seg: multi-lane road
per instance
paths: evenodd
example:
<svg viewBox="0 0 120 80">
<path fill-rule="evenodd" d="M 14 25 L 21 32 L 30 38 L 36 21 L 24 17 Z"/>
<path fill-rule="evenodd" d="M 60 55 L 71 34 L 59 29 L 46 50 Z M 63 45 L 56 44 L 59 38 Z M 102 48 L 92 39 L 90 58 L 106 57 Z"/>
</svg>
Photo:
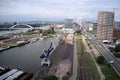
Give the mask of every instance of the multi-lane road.
<svg viewBox="0 0 120 80">
<path fill-rule="evenodd" d="M 113 61 L 113 63 L 111 65 L 118 75 L 120 76 L 120 64 L 118 60 L 116 58 L 109 50 L 107 47 L 105 47 L 103 43 L 95 38 L 91 33 L 85 32 L 83 33 L 86 34 L 88 38 L 89 38 L 92 43 L 95 43 L 93 44 L 97 46 L 96 47 L 100 50 L 102 55 L 104 56 L 107 61 Z"/>
</svg>

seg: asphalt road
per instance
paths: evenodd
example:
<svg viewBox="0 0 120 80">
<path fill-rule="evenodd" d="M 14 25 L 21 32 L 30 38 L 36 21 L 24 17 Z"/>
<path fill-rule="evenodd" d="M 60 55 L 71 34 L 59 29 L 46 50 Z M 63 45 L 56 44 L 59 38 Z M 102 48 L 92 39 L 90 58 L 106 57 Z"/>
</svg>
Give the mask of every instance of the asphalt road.
<svg viewBox="0 0 120 80">
<path fill-rule="evenodd" d="M 93 42 L 96 46 L 97 44 L 97 46 L 102 53 L 102 55 L 107 59 L 105 60 L 109 61 L 113 60 L 113 64 L 111 64 L 111 65 L 118 75 L 120 76 L 120 64 L 118 60 L 116 58 L 108 49 L 108 48 L 105 47 L 102 43 L 103 42 L 98 41 L 91 33 L 85 32 L 86 35 L 90 38 L 91 42 Z"/>
<path fill-rule="evenodd" d="M 77 59 L 77 50 L 76 43 L 76 39 L 74 39 L 74 47 L 73 60 L 73 66 L 72 75 L 70 79 L 71 80 L 76 80 L 77 76 L 77 65 L 78 67 L 77 62 L 78 64 Z"/>
</svg>

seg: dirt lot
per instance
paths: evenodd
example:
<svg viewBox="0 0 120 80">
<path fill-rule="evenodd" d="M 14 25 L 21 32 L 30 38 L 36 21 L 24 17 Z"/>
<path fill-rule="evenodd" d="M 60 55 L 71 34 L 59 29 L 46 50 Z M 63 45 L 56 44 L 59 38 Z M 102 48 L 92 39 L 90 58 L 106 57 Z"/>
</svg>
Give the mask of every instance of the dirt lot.
<svg viewBox="0 0 120 80">
<path fill-rule="evenodd" d="M 61 45 L 56 49 L 54 53 L 55 53 L 56 56 L 54 58 L 53 64 L 50 69 L 49 72 L 49 74 L 53 74 L 57 76 L 57 77 L 61 79 L 62 77 L 67 75 L 68 72 L 69 74 L 72 66 L 72 61 L 73 49 L 73 45 L 67 43 L 63 45 Z"/>
</svg>

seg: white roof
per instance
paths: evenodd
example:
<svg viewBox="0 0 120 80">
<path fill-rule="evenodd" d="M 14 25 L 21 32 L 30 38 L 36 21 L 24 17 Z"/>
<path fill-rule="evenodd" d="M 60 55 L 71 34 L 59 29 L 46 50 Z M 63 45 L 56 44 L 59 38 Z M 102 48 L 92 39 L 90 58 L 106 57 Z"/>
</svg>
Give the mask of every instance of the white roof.
<svg viewBox="0 0 120 80">
<path fill-rule="evenodd" d="M 19 44 L 20 43 L 24 43 L 26 41 L 18 41 L 17 43 Z"/>
<path fill-rule="evenodd" d="M 0 68 L 1 70 L 5 70 L 5 68 L 1 67 Z"/>
<path fill-rule="evenodd" d="M 23 71 L 19 71 L 10 76 L 6 79 L 4 80 L 13 80 L 20 76 L 20 75 L 24 73 Z"/>
<path fill-rule="evenodd" d="M 17 69 L 12 69 L 12 70 L 0 76 L 0 80 L 2 80 L 8 77 L 18 71 Z"/>
<path fill-rule="evenodd" d="M 103 42 L 111 42 L 108 40 L 103 40 Z"/>
</svg>

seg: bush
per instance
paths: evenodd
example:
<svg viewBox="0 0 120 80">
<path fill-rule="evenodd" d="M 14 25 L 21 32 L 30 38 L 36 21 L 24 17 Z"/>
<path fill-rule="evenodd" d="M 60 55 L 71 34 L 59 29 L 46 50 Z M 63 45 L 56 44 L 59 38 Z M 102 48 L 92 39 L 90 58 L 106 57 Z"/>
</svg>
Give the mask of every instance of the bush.
<svg viewBox="0 0 120 80">
<path fill-rule="evenodd" d="M 117 46 L 116 44 L 115 50 L 116 52 L 120 52 L 120 44 L 118 44 Z"/>
<path fill-rule="evenodd" d="M 53 75 L 49 75 L 47 76 L 42 80 L 57 80 L 59 79 L 55 76 Z"/>
<path fill-rule="evenodd" d="M 120 57 L 120 53 L 118 52 L 114 52 L 115 57 Z"/>
<path fill-rule="evenodd" d="M 114 50 L 116 49 L 111 47 L 108 49 L 112 52 L 116 51 Z"/>
<path fill-rule="evenodd" d="M 44 36 L 47 36 L 49 34 L 55 34 L 55 31 L 52 29 L 47 29 L 49 30 L 44 30 L 43 33 Z"/>
<path fill-rule="evenodd" d="M 63 75 L 62 80 L 69 80 L 68 76 L 64 76 Z"/>
<path fill-rule="evenodd" d="M 105 58 L 102 56 L 98 56 L 97 58 L 97 62 L 101 64 L 104 63 Z"/>
<path fill-rule="evenodd" d="M 78 30 L 74 33 L 81 34 L 81 30 Z"/>
</svg>

